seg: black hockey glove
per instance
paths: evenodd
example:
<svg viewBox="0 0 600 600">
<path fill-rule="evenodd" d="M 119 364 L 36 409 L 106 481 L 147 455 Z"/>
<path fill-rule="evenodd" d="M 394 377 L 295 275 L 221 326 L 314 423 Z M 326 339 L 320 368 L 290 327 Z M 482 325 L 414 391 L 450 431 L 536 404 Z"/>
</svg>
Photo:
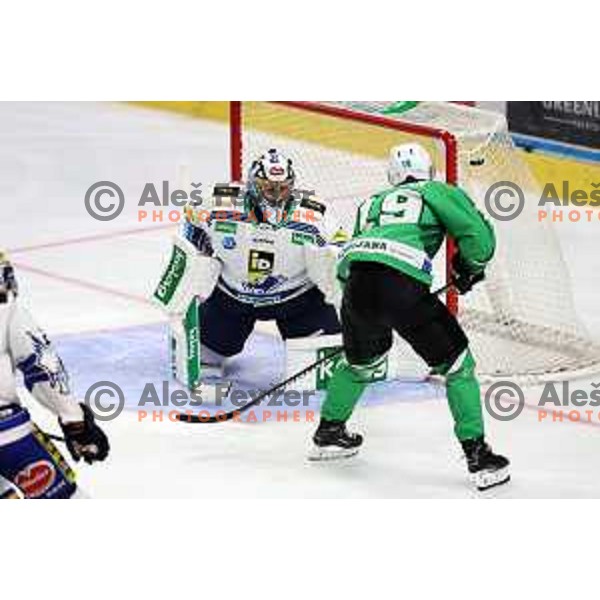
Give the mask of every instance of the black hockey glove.
<svg viewBox="0 0 600 600">
<path fill-rule="evenodd" d="M 87 405 L 80 403 L 84 416 L 84 421 L 65 423 L 59 422 L 65 437 L 65 441 L 68 449 L 74 460 L 78 462 L 82 457 L 86 463 L 91 464 L 97 461 L 102 461 L 106 459 L 110 449 L 110 445 L 107 437 L 96 423 L 93 414 Z"/>
<path fill-rule="evenodd" d="M 452 261 L 453 279 L 454 288 L 455 287 L 461 295 L 463 295 L 470 291 L 474 286 L 485 278 L 485 274 L 483 270 L 474 273 L 463 260 L 459 253 L 456 253 Z"/>
</svg>

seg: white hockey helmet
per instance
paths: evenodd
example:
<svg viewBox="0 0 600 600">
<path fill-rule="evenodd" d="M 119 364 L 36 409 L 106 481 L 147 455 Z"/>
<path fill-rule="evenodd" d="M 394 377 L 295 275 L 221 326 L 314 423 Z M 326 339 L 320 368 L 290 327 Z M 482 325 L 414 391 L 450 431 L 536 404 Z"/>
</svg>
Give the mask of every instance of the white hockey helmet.
<svg viewBox="0 0 600 600">
<path fill-rule="evenodd" d="M 4 304 L 10 300 L 16 298 L 18 292 L 18 288 L 13 267 L 9 260 L 7 255 L 4 252 L 0 251 L 0 304 Z"/>
<path fill-rule="evenodd" d="M 391 185 L 395 186 L 410 180 L 431 180 L 434 176 L 433 164 L 429 154 L 419 143 L 408 143 L 393 147 L 390 152 L 389 156 L 388 173 L 388 180 Z"/>
<path fill-rule="evenodd" d="M 295 183 L 295 173 L 292 166 L 292 161 L 276 149 L 272 148 L 252 162 L 248 175 L 248 188 L 252 196 L 261 203 L 265 203 L 272 208 L 283 208 L 286 202 L 291 198 Z"/>
</svg>

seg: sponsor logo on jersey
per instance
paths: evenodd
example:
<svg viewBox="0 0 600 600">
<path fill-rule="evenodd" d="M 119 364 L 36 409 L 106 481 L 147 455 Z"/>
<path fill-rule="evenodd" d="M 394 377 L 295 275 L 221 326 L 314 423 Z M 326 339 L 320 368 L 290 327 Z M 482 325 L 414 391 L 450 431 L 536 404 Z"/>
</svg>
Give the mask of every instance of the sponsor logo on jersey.
<svg viewBox="0 0 600 600">
<path fill-rule="evenodd" d="M 235 248 L 237 244 L 235 239 L 232 235 L 228 235 L 223 238 L 222 242 L 223 248 L 227 250 L 231 250 Z"/>
<path fill-rule="evenodd" d="M 273 294 L 265 295 L 257 294 L 255 289 L 252 289 L 252 294 L 236 294 L 235 297 L 242 302 L 250 304 L 255 307 L 262 306 L 267 306 L 279 304 L 284 300 L 284 296 L 281 294 Z"/>
<path fill-rule="evenodd" d="M 254 249 L 250 250 L 248 264 L 248 279 L 251 285 L 257 285 L 271 274 L 274 268 L 275 258 L 275 253 Z"/>
<path fill-rule="evenodd" d="M 264 244 L 273 245 L 275 244 L 275 240 L 273 238 L 265 237 L 254 237 L 256 238 L 252 238 L 252 243 L 259 244 Z"/>
<path fill-rule="evenodd" d="M 374 250 L 385 252 L 388 248 L 387 242 L 384 240 L 372 240 L 367 239 L 363 240 L 359 240 L 350 244 L 349 248 L 355 249 L 359 249 Z"/>
<path fill-rule="evenodd" d="M 254 296 L 266 295 L 271 293 L 273 289 L 278 287 L 288 279 L 284 276 L 278 276 L 268 275 L 256 283 L 242 282 L 242 288 Z"/>
<path fill-rule="evenodd" d="M 310 234 L 299 232 L 294 232 L 292 235 L 292 243 L 299 245 L 311 244 L 315 242 L 315 236 Z"/>
<path fill-rule="evenodd" d="M 45 494 L 51 487 L 55 481 L 57 473 L 55 467 L 50 461 L 40 460 L 29 465 L 18 473 L 15 478 L 15 483 L 18 488 L 22 490 L 26 497 L 31 498 L 36 498 Z"/>
<path fill-rule="evenodd" d="M 236 234 L 237 230 L 238 224 L 234 222 L 220 221 L 215 221 L 215 231 L 225 233 Z"/>
</svg>

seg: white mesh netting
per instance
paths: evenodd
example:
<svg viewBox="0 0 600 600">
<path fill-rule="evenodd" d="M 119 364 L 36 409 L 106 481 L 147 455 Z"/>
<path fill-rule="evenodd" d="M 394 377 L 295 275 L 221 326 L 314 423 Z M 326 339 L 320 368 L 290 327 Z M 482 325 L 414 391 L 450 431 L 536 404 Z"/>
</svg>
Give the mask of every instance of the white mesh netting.
<svg viewBox="0 0 600 600">
<path fill-rule="evenodd" d="M 458 182 L 469 194 L 484 213 L 483 196 L 492 183 L 507 180 L 516 183 L 524 190 L 527 202 L 520 216 L 510 221 L 492 220 L 497 236 L 497 253 L 488 270 L 486 280 L 459 301 L 459 318 L 469 336 L 482 378 L 519 378 L 522 382 L 571 377 L 586 371 L 600 370 L 600 346 L 592 341 L 577 317 L 573 303 L 569 272 L 551 224 L 537 220 L 537 204 L 541 191 L 513 144 L 502 115 L 474 108 L 439 102 L 423 102 L 403 113 L 385 117 L 397 123 L 419 124 L 450 132 L 457 141 Z M 439 141 L 429 136 L 412 134 L 343 117 L 320 114 L 276 103 L 243 102 L 242 107 L 242 168 L 244 173 L 252 158 L 271 147 L 277 147 L 293 159 L 300 187 L 314 190 L 329 206 L 342 225 L 351 231 L 356 204 L 386 184 L 386 159 L 390 146 L 410 140 L 421 142 L 432 153 L 440 180 L 446 179 L 445 149 Z M 352 110 L 354 114 L 380 114 L 391 102 L 328 102 L 320 104 Z M 436 263 L 436 286 L 444 283 L 445 259 L 442 255 Z"/>
</svg>

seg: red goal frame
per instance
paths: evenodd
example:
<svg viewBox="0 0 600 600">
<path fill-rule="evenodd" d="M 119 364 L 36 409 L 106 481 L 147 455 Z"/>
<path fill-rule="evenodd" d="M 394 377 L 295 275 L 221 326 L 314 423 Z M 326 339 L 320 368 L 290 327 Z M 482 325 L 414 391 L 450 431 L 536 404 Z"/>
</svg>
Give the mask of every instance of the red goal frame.
<svg viewBox="0 0 600 600">
<path fill-rule="evenodd" d="M 446 171 L 446 182 L 455 186 L 458 182 L 458 161 L 457 140 L 455 136 L 446 130 L 401 121 L 384 116 L 359 112 L 346 108 L 321 104 L 317 102 L 305 101 L 280 101 L 271 103 L 281 106 L 286 106 L 327 116 L 359 122 L 406 133 L 435 139 L 444 147 Z M 243 101 L 230 101 L 229 109 L 230 131 L 230 171 L 232 181 L 242 181 L 243 140 Z M 452 240 L 448 239 L 446 245 L 446 280 L 449 281 L 451 274 L 451 260 L 456 248 Z M 458 294 L 451 288 L 446 295 L 446 304 L 452 313 L 456 314 L 458 310 Z"/>
</svg>

